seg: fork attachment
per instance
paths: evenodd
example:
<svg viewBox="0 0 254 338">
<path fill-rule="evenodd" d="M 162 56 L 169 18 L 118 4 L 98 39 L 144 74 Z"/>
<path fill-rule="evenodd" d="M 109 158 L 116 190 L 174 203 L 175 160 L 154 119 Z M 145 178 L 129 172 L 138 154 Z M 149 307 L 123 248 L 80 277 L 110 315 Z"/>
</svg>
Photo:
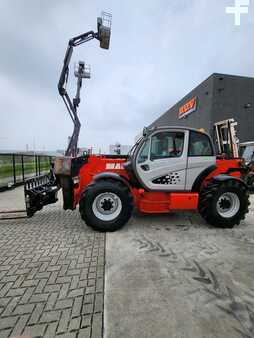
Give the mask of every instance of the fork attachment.
<svg viewBox="0 0 254 338">
<path fill-rule="evenodd" d="M 28 217 L 32 217 L 36 211 L 40 210 L 46 205 L 55 203 L 58 201 L 57 194 L 60 188 L 57 183 L 57 181 L 52 171 L 48 174 L 28 179 L 25 181 L 24 190 L 26 207 L 27 215 Z"/>
</svg>

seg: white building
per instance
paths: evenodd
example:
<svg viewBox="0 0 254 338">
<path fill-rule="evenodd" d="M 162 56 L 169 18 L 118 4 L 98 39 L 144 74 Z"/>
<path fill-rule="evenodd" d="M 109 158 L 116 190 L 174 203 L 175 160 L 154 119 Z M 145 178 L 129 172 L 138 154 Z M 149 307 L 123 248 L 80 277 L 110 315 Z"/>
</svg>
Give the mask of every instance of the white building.
<svg viewBox="0 0 254 338">
<path fill-rule="evenodd" d="M 112 155 L 127 155 L 131 148 L 131 146 L 129 145 L 122 145 L 119 143 L 115 143 L 117 144 L 111 145 L 109 147 L 109 154 Z"/>
</svg>

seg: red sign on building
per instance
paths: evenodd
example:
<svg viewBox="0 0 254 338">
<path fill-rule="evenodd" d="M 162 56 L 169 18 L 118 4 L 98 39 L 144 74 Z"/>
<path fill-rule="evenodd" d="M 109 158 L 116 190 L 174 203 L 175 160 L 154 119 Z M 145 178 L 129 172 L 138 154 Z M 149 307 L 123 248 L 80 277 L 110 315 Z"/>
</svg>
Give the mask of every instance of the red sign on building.
<svg viewBox="0 0 254 338">
<path fill-rule="evenodd" d="M 185 117 L 195 111 L 196 111 L 197 107 L 197 97 L 194 97 L 185 104 L 179 108 L 178 115 L 178 119 L 181 119 Z"/>
</svg>

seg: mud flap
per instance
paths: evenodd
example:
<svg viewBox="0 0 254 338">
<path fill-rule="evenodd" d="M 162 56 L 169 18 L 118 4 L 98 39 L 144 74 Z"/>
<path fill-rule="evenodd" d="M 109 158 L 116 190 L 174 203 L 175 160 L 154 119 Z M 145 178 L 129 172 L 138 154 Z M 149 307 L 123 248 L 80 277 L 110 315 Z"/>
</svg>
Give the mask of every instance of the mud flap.
<svg viewBox="0 0 254 338">
<path fill-rule="evenodd" d="M 32 217 L 37 211 L 42 209 L 46 205 L 54 203 L 58 201 L 57 195 L 59 188 L 54 174 L 51 172 L 48 174 L 28 179 L 25 182 L 24 189 L 26 209 L 28 217 Z"/>
</svg>

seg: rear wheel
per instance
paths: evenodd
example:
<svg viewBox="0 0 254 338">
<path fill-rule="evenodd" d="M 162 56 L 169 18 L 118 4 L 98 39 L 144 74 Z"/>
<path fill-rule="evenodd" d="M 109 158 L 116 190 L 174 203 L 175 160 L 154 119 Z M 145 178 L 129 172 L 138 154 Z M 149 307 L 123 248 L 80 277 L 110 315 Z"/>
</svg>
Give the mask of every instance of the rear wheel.
<svg viewBox="0 0 254 338">
<path fill-rule="evenodd" d="M 82 195 L 79 208 L 82 219 L 86 222 L 86 224 L 97 230 L 105 232 L 108 231 L 114 231 L 122 227 L 128 221 L 131 216 L 133 208 L 133 201 L 131 193 L 127 186 L 118 181 L 106 179 L 108 180 L 100 180 L 88 186 Z"/>
<path fill-rule="evenodd" d="M 239 181 L 235 179 L 222 182 L 213 181 L 206 186 L 200 193 L 199 209 L 200 213 L 205 220 L 210 224 L 219 227 L 227 228 L 231 228 L 240 223 L 245 217 L 248 212 L 249 200 L 249 196 L 248 191 L 244 184 Z"/>
</svg>

